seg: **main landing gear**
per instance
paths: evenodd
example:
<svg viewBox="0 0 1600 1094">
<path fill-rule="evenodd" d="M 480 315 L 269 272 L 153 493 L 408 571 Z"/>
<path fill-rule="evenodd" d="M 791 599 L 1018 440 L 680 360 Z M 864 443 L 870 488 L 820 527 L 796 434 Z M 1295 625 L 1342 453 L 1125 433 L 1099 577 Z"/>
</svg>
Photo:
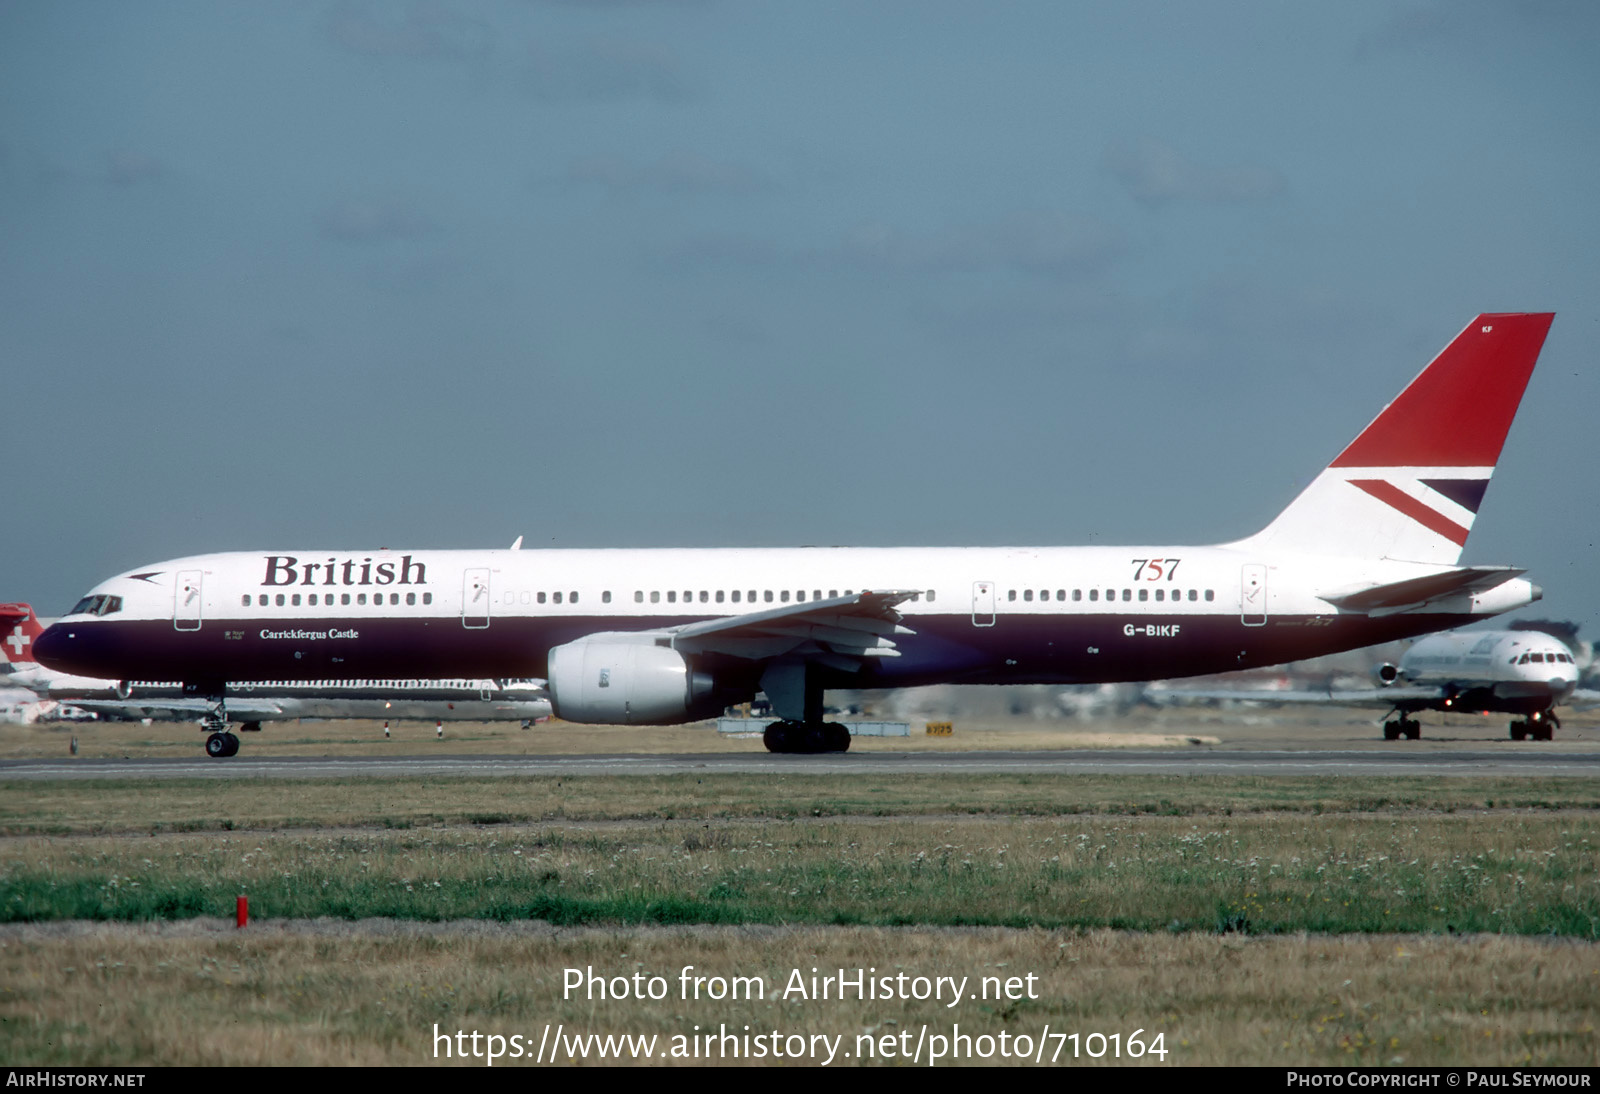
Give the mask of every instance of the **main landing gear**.
<svg viewBox="0 0 1600 1094">
<path fill-rule="evenodd" d="M 1529 739 L 1537 741 L 1549 741 L 1553 739 L 1553 731 L 1561 725 L 1553 711 L 1536 712 L 1528 716 L 1525 720 L 1510 723 L 1509 731 L 1510 739 L 1514 741 Z"/>
<path fill-rule="evenodd" d="M 848 751 L 851 739 L 849 731 L 845 726 L 835 723 L 779 721 L 770 724 L 763 733 L 764 743 L 769 752 L 812 754 Z"/>
<path fill-rule="evenodd" d="M 1420 723 L 1402 713 L 1397 720 L 1385 723 L 1384 730 L 1384 739 L 1392 741 L 1403 737 L 1413 740 L 1420 739 L 1421 733 Z"/>
</svg>

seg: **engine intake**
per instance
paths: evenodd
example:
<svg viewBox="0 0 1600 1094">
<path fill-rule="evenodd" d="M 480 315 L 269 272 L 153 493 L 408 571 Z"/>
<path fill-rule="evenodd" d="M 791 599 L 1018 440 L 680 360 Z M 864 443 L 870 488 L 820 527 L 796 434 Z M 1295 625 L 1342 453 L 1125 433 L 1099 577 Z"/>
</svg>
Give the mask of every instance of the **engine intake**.
<svg viewBox="0 0 1600 1094">
<path fill-rule="evenodd" d="M 1379 665 L 1374 671 L 1375 678 L 1381 686 L 1387 687 L 1393 684 L 1399 679 L 1400 673 L 1398 666 L 1392 663 L 1386 662 Z"/>
<path fill-rule="evenodd" d="M 666 636 L 649 632 L 600 632 L 550 650 L 548 683 L 555 714 L 566 721 L 587 724 L 666 725 L 698 720 L 718 713 L 724 705 L 716 700 L 714 679 L 707 673 L 694 671 L 680 652 L 669 647 Z"/>
</svg>

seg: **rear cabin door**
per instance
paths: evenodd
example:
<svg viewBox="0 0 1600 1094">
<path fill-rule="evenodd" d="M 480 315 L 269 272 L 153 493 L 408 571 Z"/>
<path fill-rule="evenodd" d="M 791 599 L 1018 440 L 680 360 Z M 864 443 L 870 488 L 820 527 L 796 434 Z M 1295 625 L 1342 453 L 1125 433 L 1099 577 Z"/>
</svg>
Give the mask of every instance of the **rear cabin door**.
<svg viewBox="0 0 1600 1094">
<path fill-rule="evenodd" d="M 490 585 L 490 569 L 486 568 L 471 568 L 465 571 L 463 581 L 462 619 L 463 627 L 471 629 L 480 629 L 489 627 L 491 594 Z"/>
<path fill-rule="evenodd" d="M 202 589 L 203 575 L 201 570 L 180 571 L 175 577 L 174 622 L 175 629 L 182 631 L 192 631 L 201 629 L 203 597 Z"/>
<path fill-rule="evenodd" d="M 1267 599 L 1267 567 L 1263 564 L 1247 564 L 1242 567 L 1241 582 L 1241 623 L 1246 626 L 1261 626 L 1266 624 L 1268 612 Z"/>
</svg>

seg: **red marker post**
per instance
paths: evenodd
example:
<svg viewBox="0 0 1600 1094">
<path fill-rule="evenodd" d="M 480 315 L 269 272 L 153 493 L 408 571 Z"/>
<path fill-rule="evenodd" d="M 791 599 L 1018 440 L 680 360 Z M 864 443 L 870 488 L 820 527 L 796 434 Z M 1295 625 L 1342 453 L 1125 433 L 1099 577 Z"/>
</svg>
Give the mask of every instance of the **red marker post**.
<svg viewBox="0 0 1600 1094">
<path fill-rule="evenodd" d="M 240 929 L 245 928 L 248 923 L 248 898 L 242 895 L 237 897 L 236 904 L 236 927 Z"/>
</svg>

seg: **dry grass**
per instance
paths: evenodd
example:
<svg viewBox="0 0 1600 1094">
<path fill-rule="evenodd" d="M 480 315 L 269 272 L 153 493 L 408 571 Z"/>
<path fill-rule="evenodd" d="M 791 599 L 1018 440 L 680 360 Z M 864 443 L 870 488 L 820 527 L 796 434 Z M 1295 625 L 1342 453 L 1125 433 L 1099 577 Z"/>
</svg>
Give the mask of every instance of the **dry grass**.
<svg viewBox="0 0 1600 1094">
<path fill-rule="evenodd" d="M 624 819 L 703 819 L 970 814 L 1021 815 L 1132 814 L 1220 816 L 1267 812 L 1336 813 L 1477 811 L 1487 809 L 1594 810 L 1600 807 L 1600 780 L 1588 778 L 1536 779 L 1522 778 L 1179 776 L 982 774 L 967 775 L 864 774 L 844 776 L 741 774 L 473 778 L 447 777 L 320 779 L 248 779 L 0 781 L 0 835 L 229 830 L 370 826 L 404 828 L 441 824 L 503 824 Z"/>
<path fill-rule="evenodd" d="M 1501 937 L 1283 937 L 1266 939 L 1096 931 L 677 928 L 560 931 L 540 926 L 272 923 L 237 932 L 220 920 L 179 925 L 0 927 L 0 1059 L 12 1065 L 433 1064 L 433 1028 L 523 1036 L 532 1050 L 547 1022 L 576 1032 L 656 1034 L 663 1039 L 726 1025 L 737 1031 L 844 1035 L 843 1049 L 855 1051 L 857 1034 L 936 1033 L 1038 1035 L 1043 1031 L 1163 1034 L 1169 1064 L 1370 1065 L 1596 1065 L 1600 1058 L 1593 1017 L 1600 1009 L 1600 945 Z M 965 977 L 1037 975 L 1037 999 L 1000 1004 L 967 999 L 953 1009 L 931 1002 L 773 999 L 792 971 L 815 968 Z M 563 969 L 592 967 L 605 975 L 662 974 L 672 987 L 664 1002 L 563 1000 Z M 678 997 L 678 971 L 687 964 L 708 975 L 761 976 L 770 991 L 765 1001 L 685 1002 Z"/>
</svg>

